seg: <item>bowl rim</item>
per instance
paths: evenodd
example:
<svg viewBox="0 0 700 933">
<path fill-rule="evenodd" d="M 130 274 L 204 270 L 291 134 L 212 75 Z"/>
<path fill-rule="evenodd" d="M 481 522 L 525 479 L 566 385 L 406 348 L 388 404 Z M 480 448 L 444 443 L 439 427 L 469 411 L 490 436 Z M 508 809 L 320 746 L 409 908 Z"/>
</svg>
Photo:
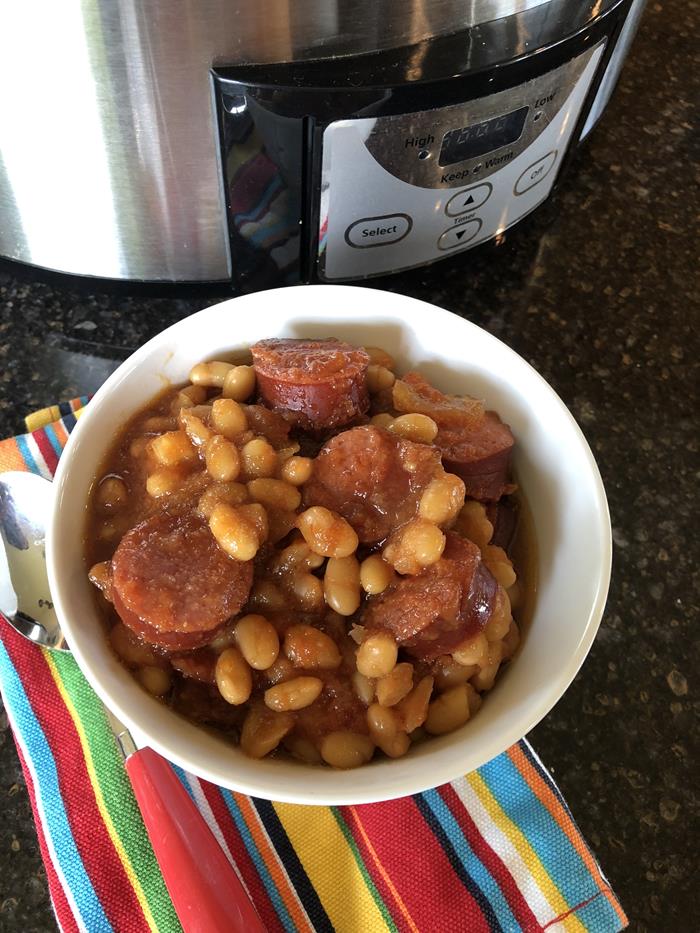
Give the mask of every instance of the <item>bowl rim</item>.
<svg viewBox="0 0 700 933">
<path fill-rule="evenodd" d="M 215 769 L 201 767 L 196 760 L 144 729 L 119 696 L 107 690 L 83 651 L 66 606 L 65 581 L 60 578 L 56 566 L 57 542 L 62 516 L 63 495 L 73 455 L 83 438 L 92 431 L 102 405 L 127 374 L 141 367 L 153 349 L 164 343 L 185 324 L 204 320 L 241 301 L 274 301 L 279 294 L 289 295 L 289 287 L 239 296 L 214 304 L 177 321 L 152 337 L 121 363 L 97 391 L 75 426 L 62 453 L 54 479 L 55 493 L 46 538 L 47 566 L 51 593 L 59 620 L 81 671 L 104 704 L 126 723 L 140 744 L 147 744 L 176 765 L 218 785 L 261 798 L 292 803 L 324 805 L 344 805 L 375 802 L 417 793 L 453 780 L 483 765 L 521 739 L 550 712 L 569 687 L 588 654 L 601 622 L 610 584 L 612 561 L 612 529 L 605 489 L 595 458 L 581 429 L 562 399 L 530 363 L 492 334 L 458 314 L 420 299 L 372 288 L 343 285 L 316 285 L 293 287 L 348 293 L 367 299 L 367 292 L 391 297 L 395 301 L 423 305 L 426 312 L 458 319 L 465 332 L 476 331 L 482 340 L 512 354 L 549 395 L 576 438 L 593 486 L 600 552 L 595 590 L 578 641 L 565 666 L 543 691 L 539 702 L 526 718 L 511 719 L 500 733 L 460 759 L 458 754 L 438 768 L 428 765 L 428 756 L 409 778 L 400 777 L 398 765 L 412 758 L 373 763 L 369 768 L 386 779 L 389 786 L 339 791 L 314 788 L 314 781 L 306 781 L 311 786 L 289 790 L 262 773 L 261 784 Z M 352 775 L 358 772 L 340 772 L 317 768 L 324 773 Z M 309 769 L 300 766 L 300 775 L 309 775 Z M 350 321 L 350 316 L 343 313 L 342 322 Z M 385 773 L 393 764 L 394 776 Z M 266 782 L 277 786 L 265 788 Z"/>
</svg>

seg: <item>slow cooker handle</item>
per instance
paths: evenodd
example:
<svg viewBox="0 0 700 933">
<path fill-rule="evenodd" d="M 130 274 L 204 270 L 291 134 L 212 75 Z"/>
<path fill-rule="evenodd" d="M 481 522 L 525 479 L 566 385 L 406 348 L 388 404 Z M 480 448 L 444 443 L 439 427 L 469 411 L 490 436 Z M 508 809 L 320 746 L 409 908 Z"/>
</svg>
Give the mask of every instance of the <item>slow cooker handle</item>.
<svg viewBox="0 0 700 933">
<path fill-rule="evenodd" d="M 234 869 L 199 811 L 167 761 L 147 746 L 135 752 L 126 759 L 125 765 L 152 845 L 175 909 L 185 933 L 267 933 Z"/>
</svg>

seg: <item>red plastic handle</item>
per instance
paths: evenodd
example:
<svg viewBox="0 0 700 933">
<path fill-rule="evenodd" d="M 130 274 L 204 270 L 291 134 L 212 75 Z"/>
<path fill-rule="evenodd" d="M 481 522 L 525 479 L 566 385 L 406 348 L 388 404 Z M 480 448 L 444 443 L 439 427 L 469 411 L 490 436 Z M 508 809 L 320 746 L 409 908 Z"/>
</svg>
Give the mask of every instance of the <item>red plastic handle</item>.
<svg viewBox="0 0 700 933">
<path fill-rule="evenodd" d="M 142 748 L 127 758 L 126 768 L 158 862 L 176 911 L 185 933 L 265 933 L 265 929 L 237 875 L 207 824 L 166 760 L 149 748 Z"/>
</svg>

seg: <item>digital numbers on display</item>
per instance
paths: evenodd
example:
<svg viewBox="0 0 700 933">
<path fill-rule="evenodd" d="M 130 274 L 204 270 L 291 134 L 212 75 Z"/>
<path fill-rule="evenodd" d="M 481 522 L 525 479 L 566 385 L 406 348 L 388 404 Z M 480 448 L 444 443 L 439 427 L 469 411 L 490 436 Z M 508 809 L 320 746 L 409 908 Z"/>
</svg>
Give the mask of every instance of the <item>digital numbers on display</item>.
<svg viewBox="0 0 700 933">
<path fill-rule="evenodd" d="M 440 166 L 449 165 L 482 155 L 516 141 L 521 136 L 529 108 L 524 107 L 510 113 L 459 129 L 451 130 L 444 136 L 439 161 Z"/>
</svg>

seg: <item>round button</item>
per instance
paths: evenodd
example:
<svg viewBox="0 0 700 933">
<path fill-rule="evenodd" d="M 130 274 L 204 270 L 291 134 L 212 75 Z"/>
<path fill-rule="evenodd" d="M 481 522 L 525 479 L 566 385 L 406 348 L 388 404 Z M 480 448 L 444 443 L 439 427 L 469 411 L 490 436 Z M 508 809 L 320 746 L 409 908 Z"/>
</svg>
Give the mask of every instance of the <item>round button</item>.
<svg viewBox="0 0 700 933">
<path fill-rule="evenodd" d="M 483 183 L 467 189 L 465 189 L 452 196 L 445 206 L 445 211 L 448 216 L 457 216 L 475 210 L 484 204 L 490 196 L 492 191 L 492 185 L 489 183 Z"/>
<path fill-rule="evenodd" d="M 408 235 L 412 227 L 412 220 L 408 214 L 399 213 L 391 215 L 384 215 L 360 219 L 349 226 L 344 234 L 347 244 L 355 248 L 371 248 L 398 242 Z"/>
<path fill-rule="evenodd" d="M 557 155 L 556 150 L 549 153 L 529 166 L 521 175 L 516 182 L 514 189 L 514 195 L 520 196 L 542 181 L 548 175 L 555 163 Z"/>
<path fill-rule="evenodd" d="M 463 245 L 469 242 L 476 237 L 482 226 L 482 219 L 476 218 L 458 226 L 452 227 L 447 230 L 439 237 L 437 245 L 440 250 L 449 250 Z"/>
</svg>

